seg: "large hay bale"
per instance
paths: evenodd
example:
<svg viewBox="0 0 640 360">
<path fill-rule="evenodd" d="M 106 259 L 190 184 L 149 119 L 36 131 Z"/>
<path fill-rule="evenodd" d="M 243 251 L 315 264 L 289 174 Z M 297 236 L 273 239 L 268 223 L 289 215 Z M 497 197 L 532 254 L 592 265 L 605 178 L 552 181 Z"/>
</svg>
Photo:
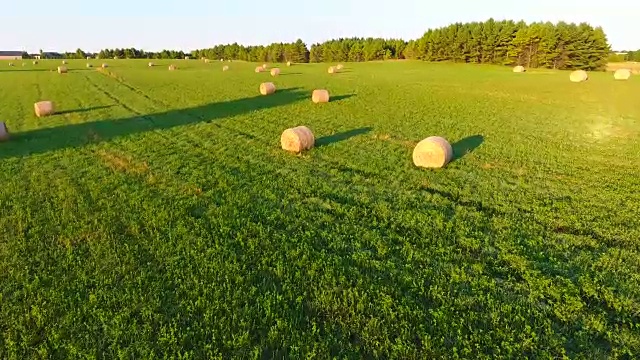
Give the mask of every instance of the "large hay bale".
<svg viewBox="0 0 640 360">
<path fill-rule="evenodd" d="M 272 77 L 273 76 L 275 77 L 278 76 L 280 73 L 280 69 L 278 68 L 273 68 L 270 73 Z"/>
<path fill-rule="evenodd" d="M 313 91 L 312 95 L 312 99 L 313 103 L 325 103 L 329 102 L 330 98 L 329 92 L 326 90 L 322 89 L 318 89 Z"/>
<path fill-rule="evenodd" d="M 104 69 L 108 68 L 108 64 L 104 63 L 102 65 L 101 63 L 101 68 Z"/>
<path fill-rule="evenodd" d="M 262 65 L 262 68 L 265 70 L 269 69 L 268 68 L 268 63 L 267 65 L 266 63 Z"/>
<path fill-rule="evenodd" d="M 170 71 L 174 71 L 178 68 L 174 65 L 169 65 L 168 70 Z"/>
<path fill-rule="evenodd" d="M 92 64 L 88 63 L 86 65 L 87 68 L 91 68 L 94 66 Z"/>
<path fill-rule="evenodd" d="M 290 61 L 288 61 L 287 64 L 288 67 L 292 66 L 292 62 Z"/>
<path fill-rule="evenodd" d="M 148 67 L 153 67 L 156 65 L 152 62 L 149 62 L 148 65 Z"/>
<path fill-rule="evenodd" d="M 343 69 L 344 67 L 344 65 L 342 64 L 338 64 L 336 67 L 336 68 L 338 71 Z"/>
<path fill-rule="evenodd" d="M 68 72 L 68 70 L 66 66 L 59 66 L 57 69 L 58 73 L 60 74 L 64 74 Z"/>
<path fill-rule="evenodd" d="M 225 72 L 229 70 L 229 66 L 225 66 L 227 65 L 223 66 L 222 70 Z"/>
<path fill-rule="evenodd" d="M 264 68 L 260 66 L 258 67 L 256 67 L 255 70 L 256 73 L 260 73 L 264 71 Z"/>
<path fill-rule="evenodd" d="M 628 80 L 631 76 L 632 74 L 630 69 L 619 69 L 615 71 L 614 75 L 614 79 L 617 80 Z"/>
<path fill-rule="evenodd" d="M 0 122 L 0 142 L 8 141 L 10 137 L 8 128 L 4 122 Z"/>
<path fill-rule="evenodd" d="M 588 74 L 586 71 L 582 70 L 576 70 L 578 71 L 573 71 L 570 75 L 570 81 L 573 82 L 583 82 L 587 80 L 588 80 Z"/>
<path fill-rule="evenodd" d="M 33 61 L 32 64 L 34 65 L 38 65 L 38 61 Z"/>
<path fill-rule="evenodd" d="M 282 133 L 281 138 L 281 145 L 283 150 L 298 153 L 313 148 L 315 141 L 314 135 L 310 129 L 304 126 L 300 126 L 288 129 L 287 129 Z"/>
<path fill-rule="evenodd" d="M 262 83 L 260 86 L 260 93 L 263 95 L 269 95 L 275 93 L 276 89 L 275 85 L 273 83 L 269 82 L 265 83 Z"/>
<path fill-rule="evenodd" d="M 441 168 L 448 164 L 453 159 L 453 150 L 450 144 L 443 137 L 431 136 L 419 142 L 414 149 L 413 154 L 413 161 L 416 167 L 433 168 Z"/>
<path fill-rule="evenodd" d="M 55 113 L 55 108 L 53 102 L 49 101 L 42 101 L 34 104 L 34 108 L 36 116 L 39 117 L 43 117 L 47 116 L 52 115 Z"/>
<path fill-rule="evenodd" d="M 10 66 L 8 67 L 12 67 L 15 65 L 12 63 L 7 64 Z"/>
<path fill-rule="evenodd" d="M 67 63 L 66 59 L 65 61 L 64 59 L 62 62 L 63 65 L 66 65 Z"/>
<path fill-rule="evenodd" d="M 210 60 L 208 59 L 204 59 L 204 63 L 210 63 Z"/>
<path fill-rule="evenodd" d="M 333 66 L 332 66 L 328 69 L 328 73 L 331 74 L 333 74 L 337 72 L 337 69 Z"/>
<path fill-rule="evenodd" d="M 185 55 L 184 60 L 190 60 L 190 56 L 186 56 Z"/>
<path fill-rule="evenodd" d="M 513 68 L 513 72 L 516 73 L 522 73 L 526 71 L 525 67 L 518 65 L 520 66 L 516 66 Z"/>
</svg>

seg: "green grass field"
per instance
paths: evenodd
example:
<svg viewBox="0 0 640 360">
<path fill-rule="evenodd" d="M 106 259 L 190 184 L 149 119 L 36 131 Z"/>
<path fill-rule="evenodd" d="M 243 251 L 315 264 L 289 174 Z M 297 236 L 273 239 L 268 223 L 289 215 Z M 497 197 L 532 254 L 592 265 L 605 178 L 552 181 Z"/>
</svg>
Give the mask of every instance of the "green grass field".
<svg viewBox="0 0 640 360">
<path fill-rule="evenodd" d="M 66 76 L 52 72 L 58 60 L 12 67 L 0 62 L 0 121 L 6 121 L 14 138 L 0 145 L 0 358 L 84 358 L 105 359 L 182 358 L 452 358 L 638 358 L 640 346 L 640 78 L 616 83 L 610 73 L 592 73 L 588 83 L 569 83 L 569 73 L 539 70 L 514 75 L 509 68 L 414 62 L 348 64 L 342 74 L 328 75 L 326 64 L 283 67 L 281 77 L 253 73 L 256 64 L 234 62 L 225 74 L 220 62 L 174 61 L 179 70 L 170 72 L 166 60 L 149 69 L 146 61 L 110 60 L 107 72 L 84 68 L 86 61 L 71 61 Z M 443 170 L 414 168 L 410 154 L 417 141 L 434 134 L 452 142 L 456 159 Z M 316 135 L 316 148 L 299 156 L 280 150 L 280 135 L 284 128 L 306 124 Z M 34 101 L 54 100 L 59 114 L 38 120 L 33 113 Z M 316 105 L 309 99 L 314 88 L 328 88 L 333 102 Z M 266 98 L 259 95 L 258 85 L 273 80 L 279 92 Z"/>
</svg>

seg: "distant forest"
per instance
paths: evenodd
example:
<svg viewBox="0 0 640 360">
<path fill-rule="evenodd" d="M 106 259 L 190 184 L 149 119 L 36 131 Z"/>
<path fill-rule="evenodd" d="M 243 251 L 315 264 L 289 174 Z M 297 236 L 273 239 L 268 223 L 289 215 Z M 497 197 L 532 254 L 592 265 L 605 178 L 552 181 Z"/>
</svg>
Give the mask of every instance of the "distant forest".
<svg viewBox="0 0 640 360">
<path fill-rule="evenodd" d="M 101 58 L 123 58 L 178 59 L 183 57 L 248 61 L 253 62 L 284 62 L 291 61 L 296 63 L 319 62 L 356 62 L 397 59 L 412 59 L 428 61 L 443 61 L 480 64 L 519 65 L 532 68 L 603 70 L 607 62 L 613 59 L 619 61 L 640 61 L 640 50 L 623 55 L 613 55 L 603 29 L 584 23 L 578 24 L 561 22 L 554 24 L 549 22 L 528 24 L 524 22 L 489 20 L 484 22 L 456 23 L 442 28 L 428 30 L 420 39 L 409 41 L 399 39 L 359 38 L 337 39 L 307 46 L 301 39 L 291 43 L 274 43 L 267 46 L 245 46 L 237 44 L 219 45 L 186 53 L 180 51 L 164 50 L 160 52 L 147 52 L 135 49 L 104 49 L 97 55 Z M 77 53 L 66 53 L 66 57 L 80 57 L 85 53 L 78 49 Z"/>
</svg>

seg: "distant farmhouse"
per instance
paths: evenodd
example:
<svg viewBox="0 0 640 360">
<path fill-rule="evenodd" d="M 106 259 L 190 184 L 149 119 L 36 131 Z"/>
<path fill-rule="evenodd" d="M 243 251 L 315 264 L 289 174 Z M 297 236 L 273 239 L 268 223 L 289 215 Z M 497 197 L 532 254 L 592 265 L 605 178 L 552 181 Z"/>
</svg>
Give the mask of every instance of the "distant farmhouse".
<svg viewBox="0 0 640 360">
<path fill-rule="evenodd" d="M 21 51 L 0 51 L 0 60 L 19 60 L 23 59 L 23 54 L 25 54 Z"/>
<path fill-rule="evenodd" d="M 33 54 L 30 56 L 37 60 L 44 59 L 60 59 L 64 58 L 64 55 L 60 53 L 56 52 L 44 52 L 40 54 Z"/>
</svg>

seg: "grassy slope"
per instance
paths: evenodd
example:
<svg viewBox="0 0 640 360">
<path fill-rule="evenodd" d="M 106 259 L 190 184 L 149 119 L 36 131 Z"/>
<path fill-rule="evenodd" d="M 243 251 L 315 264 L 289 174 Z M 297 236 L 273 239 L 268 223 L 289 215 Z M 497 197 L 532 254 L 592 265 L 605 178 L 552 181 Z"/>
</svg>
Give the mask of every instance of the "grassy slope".
<svg viewBox="0 0 640 360">
<path fill-rule="evenodd" d="M 167 72 L 165 62 L 150 70 L 143 61 L 111 61 L 107 72 L 84 69 L 84 61 L 70 63 L 71 72 L 63 76 L 49 71 L 56 63 L 48 62 L 11 69 L 0 63 L 0 115 L 16 136 L 0 149 L 0 358 L 21 358 L 47 355 L 57 357 L 137 358 L 181 354 L 191 358 L 221 354 L 248 357 L 320 355 L 422 358 L 433 356 L 489 357 L 638 355 L 640 351 L 640 193 L 639 188 L 640 81 L 614 82 L 610 74 L 596 73 L 585 84 L 570 84 L 567 72 L 536 71 L 516 76 L 504 68 L 406 62 L 349 65 L 343 74 L 328 76 L 325 64 L 288 67 L 275 82 L 281 91 L 270 97 L 257 97 L 259 83 L 272 77 L 253 73 L 254 64 L 232 63 L 230 73 L 220 72 L 221 64 L 178 61 L 179 71 Z M 448 137 L 460 158 L 441 171 L 425 171 L 412 167 L 411 149 L 420 139 L 433 134 Z M 311 127 L 320 146 L 298 157 L 279 150 L 280 131 L 301 124 Z M 32 103 L 40 98 L 54 100 L 62 114 L 41 120 L 32 115 Z M 311 89 L 326 87 L 341 100 L 319 106 L 310 103 Z"/>
</svg>

